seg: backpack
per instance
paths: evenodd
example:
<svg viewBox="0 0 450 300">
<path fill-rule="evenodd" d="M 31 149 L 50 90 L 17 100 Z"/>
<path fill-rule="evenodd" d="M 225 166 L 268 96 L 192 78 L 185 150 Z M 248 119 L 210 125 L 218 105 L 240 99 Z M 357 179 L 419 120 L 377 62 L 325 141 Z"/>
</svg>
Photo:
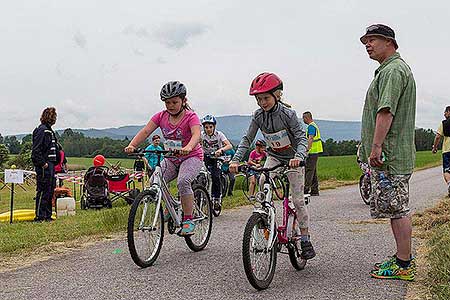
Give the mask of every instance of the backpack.
<svg viewBox="0 0 450 300">
<path fill-rule="evenodd" d="M 65 154 L 63 150 L 59 150 L 59 158 L 60 156 L 59 163 L 54 167 L 55 169 L 55 173 L 65 173 L 66 171 L 63 165 L 64 163 L 65 158 Z"/>
</svg>

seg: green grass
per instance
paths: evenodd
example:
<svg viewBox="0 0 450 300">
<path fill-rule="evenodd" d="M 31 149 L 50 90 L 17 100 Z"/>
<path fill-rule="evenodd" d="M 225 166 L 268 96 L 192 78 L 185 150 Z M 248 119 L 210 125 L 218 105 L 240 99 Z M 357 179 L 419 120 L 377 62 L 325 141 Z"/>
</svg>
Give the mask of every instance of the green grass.
<svg viewBox="0 0 450 300">
<path fill-rule="evenodd" d="M 79 157 L 68 157 L 67 160 L 69 165 L 75 165 L 84 166 L 84 169 L 86 169 L 93 165 L 92 160 L 93 162 L 93 158 Z M 120 158 L 106 158 L 107 162 L 113 165 L 120 161 L 121 165 L 121 166 L 130 169 L 133 169 L 134 159 Z M 109 165 L 106 163 L 107 167 Z"/>
<path fill-rule="evenodd" d="M 10 224 L 0 223 L 0 258 L 4 253 L 9 255 L 33 250 L 42 246 L 55 242 L 70 241 L 82 237 L 95 235 L 106 236 L 113 233 L 122 232 L 126 229 L 126 221 L 128 216 L 129 206 L 122 201 L 114 202 L 112 209 L 96 211 L 92 210 L 84 211 L 77 209 L 77 215 L 70 217 L 62 217 L 52 223 L 35 224 L 27 222 Z M 336 180 L 346 182 L 355 182 L 359 177 L 361 172 L 357 164 L 355 156 L 342 156 L 338 157 L 320 157 L 318 164 L 318 175 L 321 182 Z M 15 187 L 17 192 L 15 198 L 14 209 L 34 209 L 35 186 L 24 186 L 28 191 Z M 249 204 L 242 191 L 240 181 L 243 180 L 238 178 L 233 197 L 225 197 L 224 202 L 224 208 L 227 209 Z M 417 157 L 417 169 L 441 164 L 441 155 L 433 155 L 429 152 L 418 152 Z M 10 206 L 10 192 L 5 188 L 0 193 L 0 213 L 8 211 Z M 76 158 L 68 157 L 69 164 L 83 165 L 87 167 L 91 166 L 92 158 Z M 112 163 L 121 161 L 123 167 L 132 168 L 134 159 L 107 159 Z M 77 189 L 77 200 L 79 200 L 79 189 Z M 68 187 L 72 188 L 72 184 L 68 183 Z M 174 191 L 174 182 L 171 187 Z M 334 182 L 331 187 L 335 186 Z"/>
<path fill-rule="evenodd" d="M 418 264 L 418 267 L 423 269 L 425 274 L 419 281 L 420 289 L 427 294 L 431 294 L 433 299 L 450 299 L 450 208 L 450 198 L 445 198 L 434 207 L 426 210 L 422 213 L 417 213 L 414 217 L 414 225 L 418 226 L 419 230 L 418 236 L 426 240 L 422 247 L 426 251 L 419 251 L 425 253 L 424 257 L 419 257 L 421 264 Z"/>
</svg>

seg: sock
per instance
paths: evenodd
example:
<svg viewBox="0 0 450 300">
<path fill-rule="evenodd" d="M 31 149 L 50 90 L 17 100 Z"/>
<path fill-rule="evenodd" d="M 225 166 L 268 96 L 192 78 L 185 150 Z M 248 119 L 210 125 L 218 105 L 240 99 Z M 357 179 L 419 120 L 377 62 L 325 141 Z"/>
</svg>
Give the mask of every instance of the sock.
<svg viewBox="0 0 450 300">
<path fill-rule="evenodd" d="M 300 237 L 302 242 L 309 242 L 310 238 L 310 236 L 308 235 L 301 235 L 301 237 Z"/>
<path fill-rule="evenodd" d="M 408 268 L 410 264 L 411 260 L 406 261 L 402 260 L 397 257 L 396 258 L 396 263 L 402 268 Z"/>
<path fill-rule="evenodd" d="M 193 219 L 192 215 L 184 215 L 182 219 L 183 222 L 188 220 L 192 220 Z"/>
</svg>

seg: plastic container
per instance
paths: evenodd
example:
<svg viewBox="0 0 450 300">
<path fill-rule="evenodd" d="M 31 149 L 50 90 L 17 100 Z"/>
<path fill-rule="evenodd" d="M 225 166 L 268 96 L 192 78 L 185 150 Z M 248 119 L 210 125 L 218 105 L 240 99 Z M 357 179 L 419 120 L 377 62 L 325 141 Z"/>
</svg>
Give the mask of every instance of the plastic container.
<svg viewBox="0 0 450 300">
<path fill-rule="evenodd" d="M 57 217 L 71 215 L 75 215 L 75 199 L 71 197 L 65 197 L 61 198 L 58 198 L 57 201 Z"/>
</svg>

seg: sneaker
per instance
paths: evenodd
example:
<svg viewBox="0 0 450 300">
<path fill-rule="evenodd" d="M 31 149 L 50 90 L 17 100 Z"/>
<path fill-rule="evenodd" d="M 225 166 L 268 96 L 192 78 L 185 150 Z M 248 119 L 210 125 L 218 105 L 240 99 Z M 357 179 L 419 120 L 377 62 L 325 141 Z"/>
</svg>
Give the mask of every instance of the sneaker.
<svg viewBox="0 0 450 300">
<path fill-rule="evenodd" d="M 396 261 L 395 261 L 385 268 L 381 268 L 377 270 L 372 271 L 370 274 L 373 278 L 382 279 L 396 279 L 410 281 L 414 280 L 416 271 L 416 267 L 415 264 L 411 263 L 407 268 L 403 268 L 398 265 Z"/>
<path fill-rule="evenodd" d="M 396 262 L 396 255 L 391 255 L 393 256 L 390 256 L 386 259 L 380 262 L 374 264 L 374 266 L 372 270 L 373 271 L 377 270 L 381 268 L 387 268 L 392 265 L 392 264 Z"/>
<path fill-rule="evenodd" d="M 389 267 L 394 263 L 396 263 L 396 255 L 393 255 L 384 260 L 384 261 L 377 263 L 374 264 L 374 267 L 372 271 L 375 271 L 379 269 L 384 269 Z M 415 266 L 415 258 L 413 257 L 410 262 L 411 264 Z"/>
<path fill-rule="evenodd" d="M 221 199 L 219 198 L 213 198 L 213 207 L 215 211 L 216 209 L 216 211 L 221 209 Z"/>
<path fill-rule="evenodd" d="M 316 255 L 316 254 L 311 242 L 309 241 L 301 241 L 301 257 L 307 260 L 314 258 Z"/>
<path fill-rule="evenodd" d="M 189 236 L 194 234 L 195 227 L 195 223 L 191 220 L 187 220 L 182 222 L 182 227 L 180 231 L 179 230 L 178 235 L 183 236 Z"/>
</svg>

